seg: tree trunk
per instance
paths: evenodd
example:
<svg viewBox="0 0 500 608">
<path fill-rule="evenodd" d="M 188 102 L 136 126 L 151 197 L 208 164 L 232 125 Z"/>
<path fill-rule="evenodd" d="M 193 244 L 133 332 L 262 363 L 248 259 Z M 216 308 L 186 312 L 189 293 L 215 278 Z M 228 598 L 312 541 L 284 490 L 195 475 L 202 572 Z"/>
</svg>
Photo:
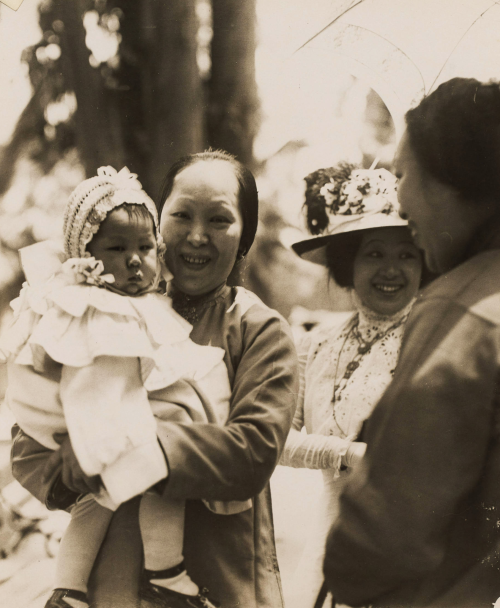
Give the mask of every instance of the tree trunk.
<svg viewBox="0 0 500 608">
<path fill-rule="evenodd" d="M 253 142 L 257 128 L 257 112 L 258 106 L 255 76 L 255 37 L 256 7 L 255 0 L 213 0 L 212 72 L 208 87 L 209 91 L 208 138 L 211 147 L 224 149 L 236 155 L 240 161 L 250 166 L 253 162 Z"/>
<path fill-rule="evenodd" d="M 202 151 L 204 143 L 203 120 L 203 90 L 196 59 L 198 23 L 195 0 L 143 0 L 142 5 L 142 37 L 145 47 L 145 54 L 142 69 L 143 110 L 149 151 L 145 177 L 150 190 L 155 195 L 158 191 L 164 176 L 170 165 L 181 156 L 190 153 Z"/>
<path fill-rule="evenodd" d="M 85 43 L 85 31 L 82 18 L 84 13 L 89 8 L 87 0 L 59 0 L 57 9 L 64 24 L 64 29 L 61 35 L 61 43 L 64 78 L 75 94 L 77 101 L 77 108 L 75 116 L 76 143 L 83 165 L 88 176 L 95 175 L 98 167 L 105 165 L 111 165 L 118 169 L 124 165 L 125 153 L 119 116 L 110 100 L 110 91 L 106 89 L 99 70 L 92 67 L 89 63 L 90 52 Z"/>
<path fill-rule="evenodd" d="M 36 139 L 37 134 L 42 130 L 40 125 L 43 125 L 43 109 L 46 104 L 46 98 L 49 97 L 47 90 L 46 82 L 42 81 L 34 91 L 30 100 L 18 119 L 14 133 L 9 143 L 0 150 L 0 195 L 3 195 L 9 187 L 13 176 L 18 158 L 22 155 L 27 146 Z"/>
<path fill-rule="evenodd" d="M 89 63 L 90 52 L 85 45 L 85 30 L 81 18 L 87 5 L 86 0 L 61 1 L 60 9 L 65 28 L 62 43 L 65 76 L 76 95 L 78 107 L 75 119 L 78 150 L 88 175 L 93 175 L 99 166 L 109 164 L 118 169 L 126 164 L 132 171 L 136 171 L 147 190 L 154 196 L 158 190 L 167 168 L 181 155 L 202 150 L 203 146 L 203 115 L 202 90 L 196 59 L 198 22 L 195 10 L 195 0 L 133 0 L 119 0 L 114 4 L 123 10 L 121 55 L 122 66 L 118 72 L 119 87 L 107 88 L 99 69 L 92 68 Z"/>
</svg>

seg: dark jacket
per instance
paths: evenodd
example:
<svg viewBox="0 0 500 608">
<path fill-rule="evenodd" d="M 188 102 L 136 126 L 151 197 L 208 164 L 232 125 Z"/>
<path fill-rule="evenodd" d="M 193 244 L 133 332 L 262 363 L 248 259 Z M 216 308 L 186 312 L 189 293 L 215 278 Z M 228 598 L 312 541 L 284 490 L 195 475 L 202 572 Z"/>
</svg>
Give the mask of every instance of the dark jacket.
<svg viewBox="0 0 500 608">
<path fill-rule="evenodd" d="M 489 250 L 478 253 L 430 285 L 416 303 L 407 325 L 399 363 L 392 383 L 377 405 L 367 425 L 365 437 L 368 446 L 364 463 L 341 501 L 341 514 L 328 538 L 325 565 L 326 580 L 337 601 L 354 606 L 370 604 L 377 607 L 448 608 L 490 608 L 500 596 L 500 401 L 499 396 L 500 338 L 500 240 L 497 236 Z"/>
</svg>

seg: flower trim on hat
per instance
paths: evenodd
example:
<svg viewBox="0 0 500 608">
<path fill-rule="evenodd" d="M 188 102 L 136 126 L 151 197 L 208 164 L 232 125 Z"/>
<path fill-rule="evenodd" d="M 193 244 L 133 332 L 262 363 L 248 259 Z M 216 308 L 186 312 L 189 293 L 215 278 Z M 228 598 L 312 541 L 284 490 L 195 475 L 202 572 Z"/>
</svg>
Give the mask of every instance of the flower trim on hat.
<svg viewBox="0 0 500 608">
<path fill-rule="evenodd" d="M 329 213 L 335 215 L 362 215 L 368 213 L 384 213 L 388 214 L 395 213 L 398 207 L 397 192 L 397 180 L 390 172 L 384 169 L 372 170 L 364 170 L 360 169 L 352 172 L 351 177 L 341 185 L 337 195 L 335 195 L 335 181 L 332 177 L 329 182 L 324 184 L 319 193 L 324 199 Z"/>
<path fill-rule="evenodd" d="M 306 184 L 306 198 L 304 206 L 307 212 L 307 222 L 309 230 L 313 235 L 324 235 L 328 234 L 344 222 L 380 213 L 394 216 L 398 216 L 399 204 L 397 198 L 397 179 L 388 171 L 384 169 L 362 169 L 351 164 L 342 162 L 335 166 L 316 170 L 305 178 Z"/>
<path fill-rule="evenodd" d="M 127 167 L 123 167 L 118 173 L 112 166 L 104 166 L 97 169 L 98 176 L 104 176 L 108 178 L 108 182 L 114 185 L 117 190 L 127 190 L 129 189 L 138 191 L 142 191 L 142 185 L 138 179 L 138 175 L 129 171 Z"/>
<path fill-rule="evenodd" d="M 351 163 L 341 162 L 332 167 L 321 168 L 311 173 L 304 178 L 306 184 L 304 209 L 307 221 L 307 227 L 312 235 L 318 235 L 323 234 L 330 222 L 330 213 L 326 203 L 331 207 L 340 194 L 340 190 L 344 182 L 350 178 L 352 171 L 359 169 L 359 166 Z"/>
</svg>

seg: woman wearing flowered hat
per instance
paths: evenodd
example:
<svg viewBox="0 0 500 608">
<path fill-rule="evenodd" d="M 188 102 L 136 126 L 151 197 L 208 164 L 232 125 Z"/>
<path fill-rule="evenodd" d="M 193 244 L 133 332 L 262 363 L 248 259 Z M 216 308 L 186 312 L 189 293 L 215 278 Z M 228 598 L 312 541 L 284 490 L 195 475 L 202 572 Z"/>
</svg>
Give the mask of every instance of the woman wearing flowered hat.
<svg viewBox="0 0 500 608">
<path fill-rule="evenodd" d="M 390 381 L 398 358 L 404 326 L 422 280 L 422 255 L 414 244 L 406 221 L 399 218 L 395 176 L 383 169 L 364 170 L 342 163 L 335 167 L 318 170 L 306 177 L 305 205 L 309 230 L 315 237 L 294 244 L 293 249 L 304 259 L 327 266 L 331 277 L 342 287 L 351 291 L 355 312 L 341 327 L 319 328 L 307 335 L 300 348 L 301 386 L 293 427 L 287 440 L 281 464 L 293 467 L 321 469 L 323 473 L 324 489 L 315 528 L 299 565 L 295 595 L 297 606 L 312 608 L 321 586 L 323 549 L 328 530 L 338 511 L 338 497 L 349 481 L 352 468 L 363 456 L 366 446 L 360 436 L 362 426 Z M 299 432 L 305 427 L 307 434 Z"/>
</svg>

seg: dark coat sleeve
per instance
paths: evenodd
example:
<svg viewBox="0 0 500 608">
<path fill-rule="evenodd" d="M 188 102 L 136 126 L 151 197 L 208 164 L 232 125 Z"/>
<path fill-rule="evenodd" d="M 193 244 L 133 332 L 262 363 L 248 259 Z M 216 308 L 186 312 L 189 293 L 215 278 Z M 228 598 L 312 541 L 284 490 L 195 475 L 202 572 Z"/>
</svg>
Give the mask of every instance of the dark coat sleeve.
<svg viewBox="0 0 500 608">
<path fill-rule="evenodd" d="M 25 434 L 16 423 L 12 429 L 12 440 L 11 459 L 13 476 L 18 482 L 49 509 L 67 509 L 73 504 L 79 495 L 66 487 L 62 482 L 60 476 L 60 470 L 56 471 L 48 478 L 44 477 L 44 468 L 48 458 L 53 452 Z"/>
<path fill-rule="evenodd" d="M 456 303 L 434 299 L 416 307 L 407 328 L 400 360 L 393 381 L 377 405 L 367 425 L 365 439 L 368 445 L 365 461 L 342 498 L 340 515 L 328 537 L 325 562 L 325 578 L 337 601 L 354 606 L 364 605 L 405 586 L 416 585 L 442 563 L 450 538 L 450 532 L 459 507 L 478 482 L 482 473 L 493 421 L 493 408 L 498 359 L 497 344 L 498 337 L 487 323 Z"/>
<path fill-rule="evenodd" d="M 254 306 L 246 314 L 241 326 L 243 346 L 233 383 L 229 419 L 224 427 L 208 424 L 185 425 L 164 422 L 159 430 L 159 438 L 166 455 L 169 473 L 165 489 L 166 495 L 181 499 L 246 500 L 262 491 L 276 466 L 292 421 L 296 403 L 298 387 L 298 366 L 296 353 L 289 327 L 279 316 L 260 306 Z"/>
</svg>

